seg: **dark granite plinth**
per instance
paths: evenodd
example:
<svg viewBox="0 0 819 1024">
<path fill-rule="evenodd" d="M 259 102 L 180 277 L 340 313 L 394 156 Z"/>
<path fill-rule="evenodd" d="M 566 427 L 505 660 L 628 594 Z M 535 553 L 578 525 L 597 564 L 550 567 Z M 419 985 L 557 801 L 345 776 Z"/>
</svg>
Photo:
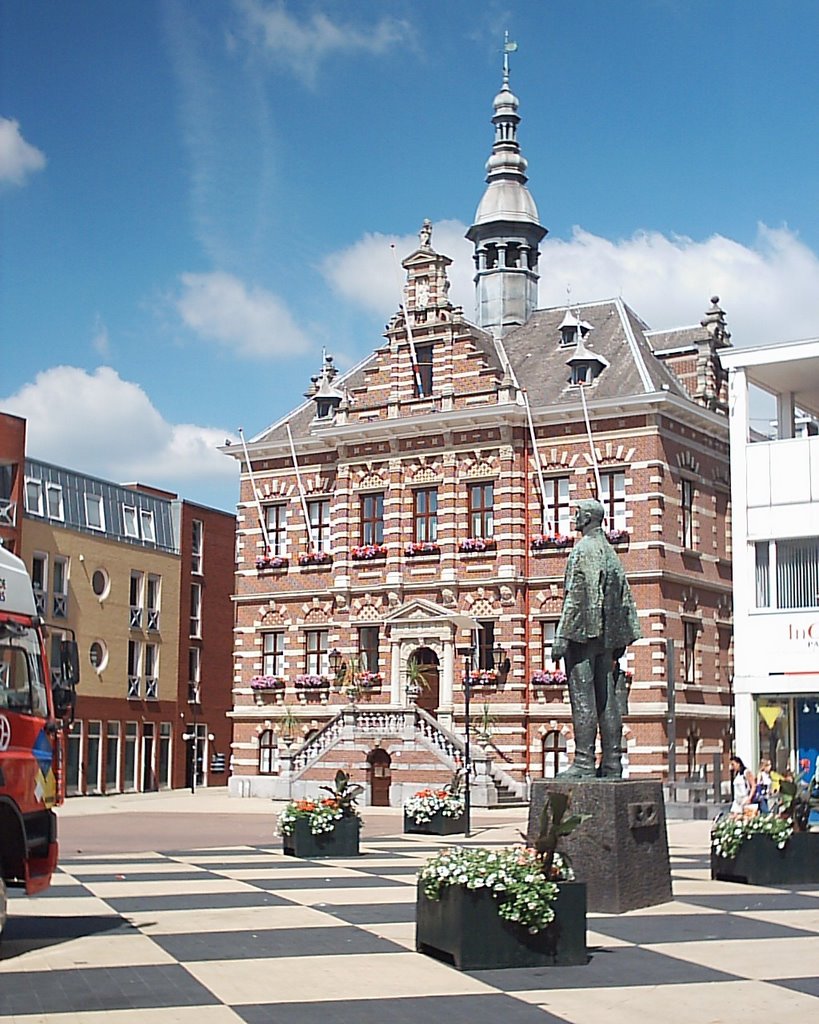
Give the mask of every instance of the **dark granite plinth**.
<svg viewBox="0 0 819 1024">
<path fill-rule="evenodd" d="M 538 780 L 533 783 L 529 816 L 528 835 L 530 842 L 538 832 L 541 813 L 549 792 L 568 793 L 571 800 L 570 813 L 585 813 L 593 816 L 561 841 L 557 849 L 567 852 L 571 859 L 577 879 L 587 884 L 589 912 L 620 913 L 672 900 L 670 869 L 662 788 L 660 781 L 606 781 L 560 782 L 552 780 Z"/>
</svg>

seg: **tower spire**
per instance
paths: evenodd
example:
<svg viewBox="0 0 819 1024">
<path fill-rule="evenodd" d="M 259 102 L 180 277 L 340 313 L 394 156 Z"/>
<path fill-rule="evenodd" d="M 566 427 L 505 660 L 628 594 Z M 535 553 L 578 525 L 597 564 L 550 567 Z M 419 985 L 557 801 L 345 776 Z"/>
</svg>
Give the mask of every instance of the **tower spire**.
<svg viewBox="0 0 819 1024">
<path fill-rule="evenodd" d="M 517 44 L 509 39 L 507 31 L 504 42 L 502 87 L 494 100 L 492 121 L 495 127 L 495 136 L 491 154 L 486 165 L 487 187 L 475 214 L 475 221 L 466 236 L 475 246 L 476 319 L 479 326 L 499 336 L 528 320 L 537 305 L 539 243 L 548 231 L 540 225 L 536 205 L 526 186 L 527 161 L 521 153 L 517 137 L 519 100 L 511 91 L 509 83 L 509 54 L 517 50 Z"/>
</svg>

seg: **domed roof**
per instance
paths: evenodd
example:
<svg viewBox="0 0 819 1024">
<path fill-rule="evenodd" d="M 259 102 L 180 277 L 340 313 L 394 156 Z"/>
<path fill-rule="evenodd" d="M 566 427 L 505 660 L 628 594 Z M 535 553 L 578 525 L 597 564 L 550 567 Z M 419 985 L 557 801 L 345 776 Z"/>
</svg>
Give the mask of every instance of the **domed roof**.
<svg viewBox="0 0 819 1024">
<path fill-rule="evenodd" d="M 504 220 L 524 222 L 540 225 L 537 207 L 528 189 L 517 181 L 502 180 L 490 182 L 477 208 L 474 223 L 477 226 L 485 223 Z"/>
</svg>

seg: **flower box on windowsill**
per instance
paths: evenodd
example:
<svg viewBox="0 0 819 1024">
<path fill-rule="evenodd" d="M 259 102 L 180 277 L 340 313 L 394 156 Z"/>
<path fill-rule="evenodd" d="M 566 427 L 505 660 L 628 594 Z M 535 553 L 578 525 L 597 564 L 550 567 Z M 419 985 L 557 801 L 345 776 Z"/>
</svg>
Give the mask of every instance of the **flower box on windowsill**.
<svg viewBox="0 0 819 1024">
<path fill-rule="evenodd" d="M 351 558 L 355 561 L 368 561 L 386 558 L 388 553 L 387 545 L 377 544 L 371 544 L 351 548 Z"/>
<path fill-rule="evenodd" d="M 273 557 L 259 557 L 256 561 L 256 568 L 258 572 L 273 570 L 280 570 L 289 568 L 289 558 L 278 556 Z"/>
<path fill-rule="evenodd" d="M 332 563 L 332 556 L 329 552 L 319 551 L 312 551 L 303 553 L 298 556 L 298 563 L 300 567 L 321 567 L 326 566 Z"/>
<path fill-rule="evenodd" d="M 532 538 L 531 545 L 532 552 L 538 552 L 556 550 L 566 550 L 572 547 L 574 543 L 574 537 L 570 535 L 552 534 L 537 534 Z"/>
<path fill-rule="evenodd" d="M 404 551 L 405 557 L 412 558 L 426 556 L 440 556 L 440 546 L 434 542 L 414 542 L 406 545 Z"/>
<path fill-rule="evenodd" d="M 282 692 L 285 688 L 285 680 L 277 676 L 256 676 L 251 679 L 250 686 L 255 692 L 276 691 Z"/>
<path fill-rule="evenodd" d="M 469 675 L 469 683 L 472 688 L 497 686 L 501 680 L 501 674 L 495 670 L 472 670 Z M 465 675 L 461 681 L 465 681 Z"/>
<path fill-rule="evenodd" d="M 533 673 L 531 683 L 537 687 L 561 687 L 566 685 L 567 677 L 563 671 L 559 670 L 552 671 L 544 670 L 538 670 Z"/>
<path fill-rule="evenodd" d="M 475 553 L 483 553 L 494 554 L 496 551 L 496 542 L 494 538 L 470 538 L 459 540 L 459 549 L 460 553 L 470 554 Z"/>
<path fill-rule="evenodd" d="M 625 545 L 629 543 L 630 539 L 630 532 L 625 529 L 614 529 L 605 531 L 607 538 L 612 545 Z"/>
<path fill-rule="evenodd" d="M 297 676 L 294 682 L 295 688 L 302 691 L 329 691 L 330 682 L 327 676 L 304 674 Z"/>
</svg>

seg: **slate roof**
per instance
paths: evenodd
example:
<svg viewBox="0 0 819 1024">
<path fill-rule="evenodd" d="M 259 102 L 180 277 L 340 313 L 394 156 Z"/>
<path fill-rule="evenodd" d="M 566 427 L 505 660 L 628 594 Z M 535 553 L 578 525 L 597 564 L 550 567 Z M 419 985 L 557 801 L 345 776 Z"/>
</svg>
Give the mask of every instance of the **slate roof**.
<svg viewBox="0 0 819 1024">
<path fill-rule="evenodd" d="M 587 394 L 590 400 L 654 393 L 663 390 L 687 398 L 687 393 L 673 373 L 655 357 L 646 336 L 647 326 L 620 298 L 582 305 L 579 309 L 580 317 L 594 328 L 585 338 L 585 347 L 607 359 L 609 367 L 603 371 Z M 566 361 L 573 354 L 574 346 L 561 346 L 559 329 L 566 312 L 565 305 L 535 312 L 526 324 L 506 335 L 503 341 L 511 365 L 520 385 L 527 390 L 532 405 L 577 403 L 577 388 L 568 386 L 569 370 Z"/>
<path fill-rule="evenodd" d="M 697 342 L 709 340 L 709 334 L 703 326 L 698 324 L 689 326 L 666 330 L 647 331 L 646 335 L 653 351 L 659 353 L 679 349 L 693 348 Z"/>
</svg>

